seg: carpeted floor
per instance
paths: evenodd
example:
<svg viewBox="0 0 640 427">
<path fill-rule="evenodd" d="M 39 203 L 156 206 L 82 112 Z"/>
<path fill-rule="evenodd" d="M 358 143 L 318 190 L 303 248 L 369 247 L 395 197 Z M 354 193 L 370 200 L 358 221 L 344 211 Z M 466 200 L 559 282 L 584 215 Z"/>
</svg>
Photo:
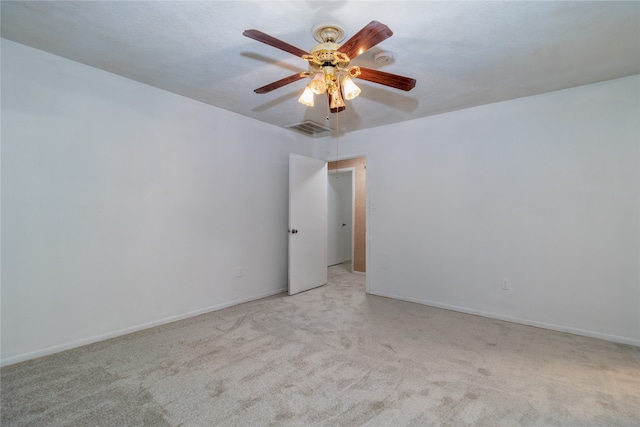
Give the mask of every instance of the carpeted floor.
<svg viewBox="0 0 640 427">
<path fill-rule="evenodd" d="M 364 275 L 352 275 L 342 266 L 331 267 L 329 285 L 294 296 L 276 296 L 1 369 L 1 426 L 15 426 L 447 426 L 640 426 L 640 348 L 510 323 L 364 294 Z"/>
</svg>

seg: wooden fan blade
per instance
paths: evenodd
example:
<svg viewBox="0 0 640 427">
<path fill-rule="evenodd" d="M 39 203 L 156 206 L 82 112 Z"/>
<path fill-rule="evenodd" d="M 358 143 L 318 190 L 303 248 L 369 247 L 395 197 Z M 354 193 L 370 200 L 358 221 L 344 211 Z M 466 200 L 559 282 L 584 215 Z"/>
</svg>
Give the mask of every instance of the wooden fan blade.
<svg viewBox="0 0 640 427">
<path fill-rule="evenodd" d="M 296 47 L 258 30 L 251 29 L 243 32 L 243 35 L 258 41 L 264 43 L 292 54 L 298 57 L 302 57 L 304 55 L 308 55 L 308 53 L 303 50 Z"/>
<path fill-rule="evenodd" d="M 289 76 L 254 90 L 257 94 L 264 94 L 299 80 L 305 78 L 304 73 L 296 73 L 296 74 Z"/>
<path fill-rule="evenodd" d="M 351 59 L 353 59 L 367 50 L 393 35 L 393 32 L 385 25 L 377 21 L 372 21 L 354 35 L 338 49 L 338 51 L 347 55 Z"/>
<path fill-rule="evenodd" d="M 371 69 L 360 67 L 361 74 L 357 78 L 406 91 L 409 91 L 414 88 L 416 84 L 416 80 L 411 78 L 406 77 Z"/>
</svg>

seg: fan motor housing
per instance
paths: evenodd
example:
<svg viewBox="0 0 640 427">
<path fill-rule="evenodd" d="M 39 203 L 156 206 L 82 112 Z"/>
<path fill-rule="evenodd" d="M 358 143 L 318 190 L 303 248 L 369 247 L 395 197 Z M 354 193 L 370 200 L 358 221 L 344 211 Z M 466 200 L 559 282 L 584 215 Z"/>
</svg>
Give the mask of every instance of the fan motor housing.
<svg viewBox="0 0 640 427">
<path fill-rule="evenodd" d="M 327 66 L 340 67 L 344 68 L 349 66 L 349 58 L 344 54 L 336 50 L 341 46 L 336 43 L 329 42 L 321 43 L 313 47 L 310 51 L 311 54 L 302 58 L 307 60 L 312 68 L 319 68 Z"/>
<path fill-rule="evenodd" d="M 327 42 L 325 43 L 321 43 L 313 47 L 310 51 L 310 53 L 314 53 L 318 51 L 333 51 L 337 50 L 340 46 L 339 44 L 331 42 Z"/>
</svg>

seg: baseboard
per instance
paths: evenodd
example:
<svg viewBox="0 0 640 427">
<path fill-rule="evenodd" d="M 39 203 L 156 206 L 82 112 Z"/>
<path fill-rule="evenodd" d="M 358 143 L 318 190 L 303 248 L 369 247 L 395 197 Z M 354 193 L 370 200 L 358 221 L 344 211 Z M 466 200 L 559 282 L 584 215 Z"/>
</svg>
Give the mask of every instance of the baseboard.
<svg viewBox="0 0 640 427">
<path fill-rule="evenodd" d="M 440 303 L 432 301 L 392 294 L 388 294 L 381 292 L 369 291 L 368 294 L 394 299 L 411 302 L 434 307 L 500 320 L 562 332 L 619 343 L 631 345 L 640 347 L 640 340 L 576 328 L 559 325 L 506 315 L 452 305 Z"/>
<path fill-rule="evenodd" d="M 70 342 L 23 354 L 2 359 L 0 359 L 0 368 L 29 360 L 76 348 L 139 331 L 185 319 L 223 309 L 232 306 L 264 298 L 286 292 L 286 287 L 275 291 L 271 291 L 245 298 L 230 301 L 208 307 L 150 322 L 145 323 L 135 326 Z"/>
</svg>

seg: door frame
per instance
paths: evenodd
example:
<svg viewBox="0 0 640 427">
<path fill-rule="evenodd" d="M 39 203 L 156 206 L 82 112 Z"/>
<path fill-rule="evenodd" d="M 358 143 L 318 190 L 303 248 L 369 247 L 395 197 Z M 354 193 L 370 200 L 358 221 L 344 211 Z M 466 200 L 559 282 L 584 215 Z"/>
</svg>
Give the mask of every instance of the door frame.
<svg viewBox="0 0 640 427">
<path fill-rule="evenodd" d="M 325 159 L 328 163 L 338 161 L 363 158 L 365 162 L 365 175 L 366 179 L 365 192 L 365 210 L 366 214 L 365 223 L 365 246 L 366 250 L 365 257 L 365 263 L 368 270 L 364 273 L 355 272 L 358 274 L 365 274 L 365 292 L 370 294 L 372 275 L 370 271 L 370 258 L 373 245 L 371 236 L 373 236 L 371 225 L 371 210 L 372 202 L 370 196 L 372 187 L 370 178 L 371 176 L 371 169 L 367 154 L 362 152 L 351 153 L 338 155 L 327 155 Z M 351 175 L 355 181 L 355 172 Z M 355 199 L 355 189 L 353 192 L 353 196 Z M 352 212 L 355 216 L 355 207 Z M 352 272 L 353 270 L 353 258 L 352 260 Z M 354 243 L 354 239 L 352 239 L 352 246 Z M 335 169 L 339 171 L 342 169 Z"/>
<path fill-rule="evenodd" d="M 351 214 L 351 240 L 350 238 L 351 246 L 350 250 L 351 260 L 351 267 L 350 269 L 352 273 L 360 273 L 354 271 L 354 260 L 355 242 L 354 244 L 355 236 L 355 174 L 356 172 L 355 167 L 349 167 L 345 168 L 333 169 L 328 169 L 328 176 L 332 175 L 346 172 L 350 172 L 351 176 L 351 206 L 350 210 Z M 365 248 L 366 246 L 366 232 L 365 234 Z M 365 222 L 365 229 L 366 227 L 366 220 Z M 366 259 L 366 252 L 365 257 Z M 366 197 L 366 191 L 365 194 Z"/>
</svg>

